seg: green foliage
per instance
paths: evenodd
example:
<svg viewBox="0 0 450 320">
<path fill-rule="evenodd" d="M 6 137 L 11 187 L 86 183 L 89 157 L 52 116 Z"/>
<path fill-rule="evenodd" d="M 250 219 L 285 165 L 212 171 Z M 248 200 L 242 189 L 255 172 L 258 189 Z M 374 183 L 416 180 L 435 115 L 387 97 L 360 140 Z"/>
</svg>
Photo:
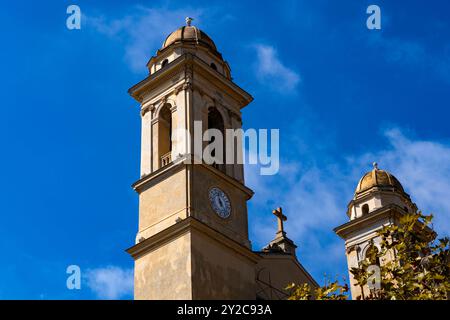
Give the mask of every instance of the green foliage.
<svg viewBox="0 0 450 320">
<path fill-rule="evenodd" d="M 289 296 L 288 300 L 311 300 L 312 296 L 312 292 L 310 287 L 309 284 L 305 283 L 300 285 L 295 285 L 297 284 L 293 283 L 286 288 L 287 290 L 291 290 L 290 296 Z"/>
<path fill-rule="evenodd" d="M 309 284 L 305 283 L 301 285 L 297 285 L 293 283 L 286 288 L 292 291 L 288 300 L 310 300 L 314 299 L 319 300 L 345 300 L 348 298 L 346 294 L 348 291 L 348 285 L 341 285 L 336 281 L 332 282 L 328 280 L 323 287 L 319 287 L 314 290 L 312 290 Z"/>
<path fill-rule="evenodd" d="M 430 227 L 433 217 L 432 215 L 423 215 L 419 212 L 414 214 L 406 214 L 401 217 L 398 225 L 387 225 L 379 231 L 381 251 L 368 254 L 365 260 L 363 260 L 358 268 L 352 268 L 351 272 L 360 287 L 365 287 L 372 274 L 367 270 L 376 258 L 380 261 L 380 276 L 381 285 L 379 290 L 371 290 L 369 294 L 365 296 L 355 297 L 361 299 L 385 299 L 396 300 L 427 299 L 447 299 L 450 291 L 450 269 L 449 238 L 437 239 L 437 235 Z"/>
<path fill-rule="evenodd" d="M 354 298 L 367 300 L 374 299 L 405 300 L 421 300 L 430 299 L 434 300 L 449 299 L 450 285 L 450 267 L 449 238 L 437 239 L 437 235 L 430 227 L 433 217 L 432 215 L 423 215 L 419 212 L 414 214 L 406 214 L 401 217 L 398 224 L 387 225 L 378 232 L 380 239 L 380 251 L 373 246 L 367 251 L 365 260 L 361 261 L 359 266 L 350 270 L 358 286 L 365 289 L 362 295 Z M 289 287 L 292 291 L 290 299 L 296 300 L 316 298 L 321 300 L 342 299 L 345 295 L 346 285 L 342 286 L 335 282 L 331 282 L 313 291 L 305 284 L 299 286 L 293 285 Z M 373 287 L 374 272 L 369 270 L 374 264 L 378 265 L 380 273 L 379 282 L 379 287 Z"/>
</svg>

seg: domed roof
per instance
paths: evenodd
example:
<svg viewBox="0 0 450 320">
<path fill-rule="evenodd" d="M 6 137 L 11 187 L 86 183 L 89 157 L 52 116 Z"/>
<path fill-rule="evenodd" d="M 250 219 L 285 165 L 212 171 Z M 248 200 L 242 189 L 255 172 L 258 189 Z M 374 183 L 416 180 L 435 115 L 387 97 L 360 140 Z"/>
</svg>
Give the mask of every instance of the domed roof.
<svg viewBox="0 0 450 320">
<path fill-rule="evenodd" d="M 187 25 L 179 28 L 170 34 L 166 39 L 163 44 L 162 49 L 163 49 L 175 43 L 183 43 L 183 42 L 187 43 L 202 44 L 216 51 L 217 51 L 216 45 L 210 37 L 203 31 L 196 27 L 191 25 L 192 18 L 186 18 Z"/>
<path fill-rule="evenodd" d="M 360 194 L 368 190 L 376 187 L 380 190 L 391 191 L 396 191 L 401 193 L 405 193 L 403 187 L 397 178 L 388 172 L 384 170 L 379 170 L 377 163 L 374 163 L 374 169 L 363 176 L 360 180 L 355 191 L 356 195 Z"/>
</svg>

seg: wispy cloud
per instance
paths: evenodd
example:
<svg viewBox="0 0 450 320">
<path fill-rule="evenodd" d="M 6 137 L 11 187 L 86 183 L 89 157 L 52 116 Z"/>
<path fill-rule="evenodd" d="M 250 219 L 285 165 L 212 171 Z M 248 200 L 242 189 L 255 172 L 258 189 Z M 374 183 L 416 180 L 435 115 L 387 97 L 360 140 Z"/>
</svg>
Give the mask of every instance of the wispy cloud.
<svg viewBox="0 0 450 320">
<path fill-rule="evenodd" d="M 301 81 L 300 75 L 295 71 L 285 66 L 279 58 L 275 48 L 269 45 L 263 44 L 256 44 L 254 47 L 257 54 L 257 58 L 255 66 L 257 78 L 262 84 L 271 88 L 281 93 L 288 93 L 293 91 Z"/>
<path fill-rule="evenodd" d="M 353 192 L 360 177 L 370 169 L 373 161 L 379 162 L 381 168 L 388 170 L 398 178 L 412 198 L 425 213 L 434 212 L 436 217 L 435 228 L 442 235 L 449 235 L 450 229 L 450 145 L 440 142 L 408 138 L 398 127 L 384 132 L 387 143 L 385 148 L 360 154 L 331 158 L 326 163 L 333 164 L 322 165 L 315 163 L 309 165 L 299 162 L 281 161 L 279 174 L 275 176 L 258 176 L 259 171 L 251 166 L 247 166 L 246 179 L 248 185 L 254 189 L 255 195 L 251 205 L 251 213 L 258 212 L 257 216 L 251 216 L 251 233 L 256 236 L 255 243 L 262 246 L 275 236 L 276 222 L 269 211 L 280 204 L 289 218 L 286 226 L 288 235 L 299 245 L 300 260 L 318 276 L 325 272 L 330 275 L 346 275 L 344 244 L 333 232 L 333 228 L 347 221 L 346 206 L 353 196 Z"/>
<path fill-rule="evenodd" d="M 203 13 L 203 9 L 198 9 L 188 8 L 173 10 L 166 8 L 149 8 L 137 6 L 132 13 L 119 18 L 115 18 L 103 16 L 93 16 L 87 17 L 87 24 L 93 27 L 100 33 L 112 38 L 117 38 L 124 42 L 125 48 L 125 60 L 133 71 L 140 73 L 146 72 L 145 65 L 149 58 L 155 54 L 156 49 L 160 48 L 166 36 L 184 24 L 184 20 L 186 16 L 194 16 L 196 20 L 200 20 Z"/>
<path fill-rule="evenodd" d="M 184 24 L 185 16 L 194 16 L 196 23 L 203 22 L 202 27 L 213 21 L 217 23 L 226 23 L 235 18 L 229 14 L 224 15 L 222 10 L 218 7 L 202 8 L 180 8 L 175 10 L 167 8 L 150 8 L 137 5 L 132 12 L 121 17 L 99 16 L 86 16 L 86 24 L 104 36 L 124 43 L 124 60 L 130 66 L 131 70 L 137 73 L 146 73 L 145 65 L 148 60 L 162 44 L 166 36 Z M 282 63 L 274 47 L 264 44 L 256 44 L 254 47 L 257 54 L 256 67 L 256 75 L 260 83 L 281 93 L 289 93 L 295 90 L 301 79 L 299 74 Z M 209 16 L 204 17 L 206 10 Z"/>
<path fill-rule="evenodd" d="M 386 131 L 385 134 L 390 144 L 388 149 L 373 153 L 366 154 L 357 159 L 358 162 L 368 162 L 370 158 L 379 161 L 383 166 L 394 174 L 398 178 L 417 204 L 420 209 L 427 213 L 435 213 L 436 218 L 435 225 L 436 229 L 447 234 L 450 234 L 450 145 L 440 142 L 416 139 L 411 139 L 398 129 L 394 128 Z"/>
<path fill-rule="evenodd" d="M 133 294 L 133 271 L 130 269 L 125 269 L 115 266 L 108 266 L 104 268 L 91 269 L 86 272 L 85 279 L 87 285 L 96 295 L 99 299 L 109 299 L 132 298 Z"/>
<path fill-rule="evenodd" d="M 337 236 L 333 234 L 332 229 L 345 221 L 345 216 L 346 203 L 352 195 L 353 180 L 348 178 L 346 174 L 329 166 L 321 167 L 317 165 L 306 166 L 299 162 L 282 161 L 280 165 L 280 173 L 276 176 L 258 176 L 255 168 L 248 166 L 246 174 L 246 182 L 256 192 L 251 206 L 251 214 L 258 212 L 255 216 L 251 215 L 251 234 L 256 236 L 255 245 L 261 247 L 274 238 L 276 230 L 276 221 L 270 210 L 281 205 L 288 218 L 286 225 L 287 235 L 299 245 L 298 254 L 300 260 L 317 278 L 324 273 L 331 275 L 346 275 L 344 246 Z"/>
</svg>

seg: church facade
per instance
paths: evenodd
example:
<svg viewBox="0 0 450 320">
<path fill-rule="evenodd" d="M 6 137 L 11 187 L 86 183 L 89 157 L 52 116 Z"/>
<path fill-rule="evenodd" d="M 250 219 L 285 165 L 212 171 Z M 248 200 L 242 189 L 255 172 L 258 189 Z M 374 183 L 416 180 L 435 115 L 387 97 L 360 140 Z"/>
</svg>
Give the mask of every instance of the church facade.
<svg viewBox="0 0 450 320">
<path fill-rule="evenodd" d="M 202 161 L 193 139 L 195 123 L 201 122 L 203 129 L 221 130 L 242 128 L 241 110 L 253 100 L 252 96 L 233 82 L 229 65 L 223 58 L 212 39 L 204 32 L 191 24 L 191 19 L 187 19 L 187 24 L 171 33 L 166 39 L 162 47 L 148 63 L 149 76 L 128 90 L 131 96 L 141 104 L 141 178 L 132 185 L 139 195 L 139 224 L 135 245 L 127 250 L 135 261 L 134 278 L 134 299 L 286 299 L 285 287 L 290 283 L 308 283 L 313 287 L 318 285 L 296 257 L 295 245 L 286 235 L 283 225 L 286 217 L 280 208 L 274 211 L 279 227 L 274 240 L 261 251 L 253 251 L 248 232 L 247 202 L 254 192 L 245 185 L 242 158 L 230 164 L 217 163 L 207 164 Z"/>
<path fill-rule="evenodd" d="M 206 143 L 199 147 L 193 140 L 196 123 L 201 123 L 202 130 L 215 129 L 223 133 L 227 129 L 242 129 L 242 109 L 252 102 L 252 96 L 233 82 L 229 65 L 223 58 L 212 39 L 204 32 L 191 24 L 191 18 L 186 18 L 186 25 L 174 31 L 167 37 L 162 46 L 147 64 L 149 75 L 129 90 L 130 95 L 140 104 L 141 126 L 141 156 L 140 179 L 132 185 L 139 196 L 139 224 L 134 246 L 126 250 L 135 261 L 134 278 L 134 299 L 287 299 L 286 285 L 308 283 L 311 288 L 318 288 L 317 283 L 299 261 L 294 242 L 288 238 L 283 225 L 287 218 L 280 207 L 273 211 L 278 223 L 278 229 L 273 240 L 261 251 L 252 250 L 248 229 L 247 201 L 251 199 L 253 191 L 245 185 L 242 153 L 237 152 L 233 163 L 204 163 L 201 152 Z M 377 231 L 387 224 L 396 224 L 403 213 L 416 212 L 417 208 L 396 177 L 374 165 L 374 169 L 362 177 L 347 210 L 349 221 L 333 230 L 345 241 L 345 251 L 349 270 L 365 258 L 367 251 L 380 246 Z M 350 274 L 350 287 L 353 298 L 364 295 L 366 289 L 358 287 Z"/>
</svg>

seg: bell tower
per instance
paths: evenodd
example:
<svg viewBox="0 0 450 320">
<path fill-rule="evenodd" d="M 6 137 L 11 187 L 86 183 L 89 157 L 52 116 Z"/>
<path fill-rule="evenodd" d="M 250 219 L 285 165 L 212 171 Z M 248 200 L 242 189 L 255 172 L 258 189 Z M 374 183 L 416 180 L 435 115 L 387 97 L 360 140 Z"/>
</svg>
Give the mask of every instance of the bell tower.
<svg viewBox="0 0 450 320">
<path fill-rule="evenodd" d="M 254 194 L 244 183 L 241 147 L 238 137 L 224 134 L 227 129 L 241 129 L 241 110 L 252 101 L 252 97 L 232 81 L 229 65 L 222 57 L 211 38 L 200 29 L 192 25 L 192 18 L 186 18 L 186 25 L 172 32 L 166 39 L 162 47 L 148 62 L 149 75 L 129 90 L 130 95 L 140 103 L 141 127 L 141 160 L 140 179 L 132 185 L 139 196 L 139 223 L 135 245 L 126 251 L 135 259 L 135 299 L 255 299 L 255 265 L 259 256 L 252 252 L 248 234 L 247 202 Z M 202 156 L 209 139 L 201 139 L 207 128 L 223 134 L 226 143 L 234 142 L 232 150 L 236 151 L 232 163 L 225 163 L 229 149 L 224 149 L 222 160 L 216 160 L 212 163 L 205 163 Z"/>
<path fill-rule="evenodd" d="M 349 271 L 354 267 L 358 267 L 361 261 L 365 259 L 368 254 L 371 250 L 380 250 L 380 238 L 377 233 L 383 226 L 399 223 L 399 219 L 403 214 L 417 212 L 417 207 L 411 200 L 410 196 L 404 191 L 403 187 L 396 177 L 384 170 L 379 169 L 377 163 L 373 163 L 373 169 L 365 174 L 360 180 L 355 191 L 354 198 L 348 203 L 347 215 L 350 221 L 334 229 L 335 233 L 345 240 L 345 247 Z M 352 298 L 355 299 L 359 296 L 369 294 L 369 287 L 364 287 L 356 286 L 352 274 L 349 272 L 349 279 Z M 387 254 L 373 264 L 379 264 L 393 259 L 393 251 Z"/>
</svg>

